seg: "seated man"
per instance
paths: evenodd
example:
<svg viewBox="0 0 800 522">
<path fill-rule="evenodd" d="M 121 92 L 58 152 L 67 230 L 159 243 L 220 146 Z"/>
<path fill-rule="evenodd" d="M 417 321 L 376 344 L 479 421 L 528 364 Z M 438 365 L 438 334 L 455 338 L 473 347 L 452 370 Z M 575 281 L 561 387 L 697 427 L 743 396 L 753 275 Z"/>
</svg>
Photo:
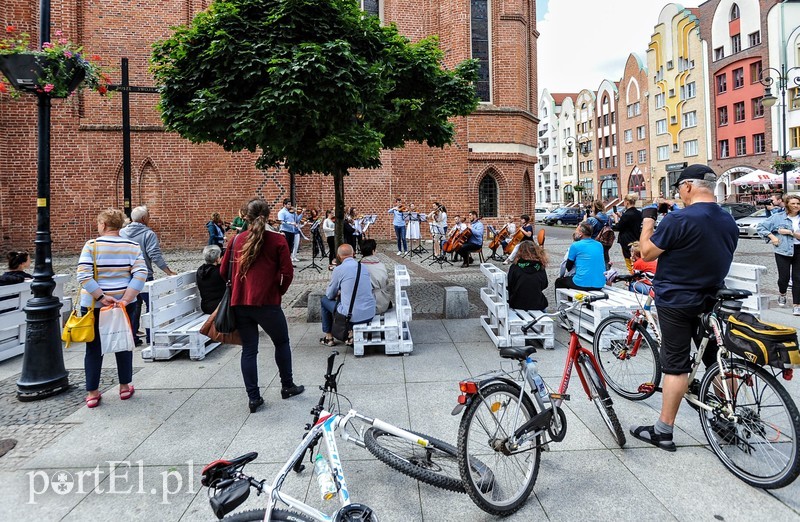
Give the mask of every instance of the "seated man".
<svg viewBox="0 0 800 522">
<path fill-rule="evenodd" d="M 215 245 L 208 245 L 203 250 L 203 254 L 205 263 L 198 268 L 196 272 L 196 283 L 201 299 L 201 308 L 204 314 L 212 314 L 219 304 L 222 298 L 226 288 L 226 281 L 221 276 L 219 270 L 219 266 L 221 255 L 221 250 L 219 246 Z"/>
<path fill-rule="evenodd" d="M 467 227 L 471 230 L 471 234 L 466 243 L 457 251 L 464 261 L 461 266 L 462 268 L 467 267 L 475 261 L 469 253 L 478 251 L 482 249 L 483 245 L 484 226 L 479 219 L 476 211 L 470 211 L 469 214 L 470 223 Z"/>
<path fill-rule="evenodd" d="M 549 302 L 542 291 L 549 286 L 546 271 L 547 257 L 543 248 L 530 241 L 524 241 L 520 243 L 515 264 L 509 267 L 507 285 L 508 295 L 508 303 L 511 308 L 525 310 L 545 310 Z"/>
<path fill-rule="evenodd" d="M 333 271 L 331 280 L 321 301 L 321 309 L 322 329 L 325 336 L 320 339 L 320 343 L 326 346 L 334 346 L 336 342 L 332 334 L 334 312 L 347 316 L 352 303 L 352 314 L 350 320 L 350 325 L 361 324 L 371 321 L 375 314 L 376 306 L 369 271 L 361 266 L 354 258 L 354 251 L 352 246 L 348 244 L 341 244 L 336 252 L 339 263 Z M 346 343 L 352 345 L 352 331 Z M 356 289 L 356 279 L 360 270 L 358 286 Z"/>
<path fill-rule="evenodd" d="M 605 265 L 603 245 L 591 238 L 593 226 L 587 222 L 582 222 L 577 227 L 573 242 L 568 251 L 566 265 L 566 270 L 570 271 L 574 267 L 576 273 L 572 276 L 566 276 L 555 279 L 554 288 L 570 288 L 580 290 L 600 290 L 605 286 L 606 280 L 604 275 Z"/>
<path fill-rule="evenodd" d="M 389 290 L 389 281 L 387 268 L 374 254 L 377 244 L 373 238 L 362 241 L 361 252 L 363 256 L 361 261 L 363 266 L 367 269 L 370 275 L 373 295 L 375 299 L 376 305 L 375 314 L 378 315 L 385 313 L 392 305 L 391 298 L 391 294 Z"/>
<path fill-rule="evenodd" d="M 645 272 L 651 274 L 655 274 L 657 267 L 657 260 L 649 261 L 642 259 L 640 244 L 637 240 L 629 244 L 632 262 L 632 268 L 634 271 Z M 645 295 L 649 295 L 652 290 L 652 281 L 648 278 L 637 281 L 631 281 L 629 287 L 630 291 Z"/>
</svg>

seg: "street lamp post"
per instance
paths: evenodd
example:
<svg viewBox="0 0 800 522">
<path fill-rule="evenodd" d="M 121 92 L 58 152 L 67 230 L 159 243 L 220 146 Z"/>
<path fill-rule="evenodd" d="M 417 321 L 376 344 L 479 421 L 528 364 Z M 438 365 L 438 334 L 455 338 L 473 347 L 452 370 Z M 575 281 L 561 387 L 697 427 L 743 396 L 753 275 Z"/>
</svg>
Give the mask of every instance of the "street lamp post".
<svg viewBox="0 0 800 522">
<path fill-rule="evenodd" d="M 38 146 L 37 169 L 37 227 L 35 243 L 35 264 L 31 289 L 33 296 L 25 305 L 26 321 L 26 337 L 21 376 L 17 383 L 17 398 L 22 401 L 37 400 L 66 391 L 69 386 L 68 375 L 64 364 L 58 317 L 62 302 L 52 294 L 55 287 L 51 257 L 50 210 L 50 120 L 51 98 L 45 93 L 38 93 Z M 50 0 L 40 0 L 40 45 L 50 41 Z"/>
<path fill-rule="evenodd" d="M 781 134 L 782 157 L 785 163 L 788 155 L 786 140 L 786 90 L 790 80 L 796 86 L 800 86 L 800 76 L 796 75 L 790 78 L 790 73 L 795 70 L 800 70 L 800 67 L 792 67 L 787 70 L 786 66 L 783 62 L 779 69 L 770 67 L 763 70 L 758 81 L 765 87 L 764 95 L 762 99 L 763 106 L 770 108 L 774 106 L 777 101 L 777 97 L 773 95 L 771 89 L 773 85 L 777 88 L 780 94 L 781 128 Z M 783 164 L 780 169 L 783 175 L 783 189 L 784 193 L 788 193 L 788 171 L 792 169 Z"/>
<path fill-rule="evenodd" d="M 584 157 L 589 156 L 588 139 L 586 139 L 579 141 L 573 136 L 569 136 L 565 139 L 565 143 L 567 146 L 567 155 L 569 158 L 573 158 L 576 148 Z M 578 168 L 575 173 L 578 178 L 578 187 L 582 186 L 580 178 L 580 172 Z M 579 197 L 581 204 L 584 199 L 583 189 L 579 193 Z"/>
</svg>

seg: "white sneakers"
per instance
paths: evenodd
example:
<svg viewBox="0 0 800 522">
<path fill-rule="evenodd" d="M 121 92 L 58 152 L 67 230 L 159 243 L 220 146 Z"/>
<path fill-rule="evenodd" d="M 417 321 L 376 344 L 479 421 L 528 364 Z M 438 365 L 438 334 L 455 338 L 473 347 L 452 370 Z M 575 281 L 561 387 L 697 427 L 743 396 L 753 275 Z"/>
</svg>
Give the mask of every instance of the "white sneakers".
<svg viewBox="0 0 800 522">
<path fill-rule="evenodd" d="M 785 294 L 780 294 L 778 297 L 778 305 L 782 307 L 786 306 L 787 302 L 787 299 Z"/>
<path fill-rule="evenodd" d="M 402 256 L 404 254 L 400 251 L 398 251 L 397 254 L 398 256 Z"/>
<path fill-rule="evenodd" d="M 793 315 L 798 316 L 800 316 L 800 305 L 795 305 L 793 308 Z"/>
</svg>

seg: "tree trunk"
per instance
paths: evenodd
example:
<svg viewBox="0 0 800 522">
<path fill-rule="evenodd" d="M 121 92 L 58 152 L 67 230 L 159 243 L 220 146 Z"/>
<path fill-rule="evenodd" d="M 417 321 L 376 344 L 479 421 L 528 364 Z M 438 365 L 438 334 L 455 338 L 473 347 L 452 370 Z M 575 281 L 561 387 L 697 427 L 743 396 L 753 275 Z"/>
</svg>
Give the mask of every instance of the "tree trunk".
<svg viewBox="0 0 800 522">
<path fill-rule="evenodd" d="M 344 243 L 343 237 L 344 227 L 345 206 L 344 199 L 344 178 L 348 171 L 337 171 L 333 173 L 335 192 L 335 204 L 334 208 L 335 218 L 335 240 L 337 250 L 340 245 Z"/>
</svg>

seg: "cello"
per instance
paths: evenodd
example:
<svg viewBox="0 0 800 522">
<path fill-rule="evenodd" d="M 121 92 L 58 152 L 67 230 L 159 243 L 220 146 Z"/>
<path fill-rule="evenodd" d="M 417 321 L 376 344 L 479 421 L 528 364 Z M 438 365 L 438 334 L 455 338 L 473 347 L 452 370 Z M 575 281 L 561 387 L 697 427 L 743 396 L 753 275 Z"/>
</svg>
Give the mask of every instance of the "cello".
<svg viewBox="0 0 800 522">
<path fill-rule="evenodd" d="M 472 235 L 472 230 L 468 227 L 461 231 L 457 231 L 444 243 L 442 248 L 445 253 L 450 253 L 455 252 L 463 246 L 468 240 Z"/>
<path fill-rule="evenodd" d="M 505 224 L 499 232 L 495 233 L 493 238 L 488 245 L 490 249 L 494 252 L 500 245 L 502 240 L 508 236 L 508 224 Z"/>
<path fill-rule="evenodd" d="M 505 254 L 510 255 L 513 251 L 516 246 L 525 238 L 522 225 L 516 232 L 510 241 L 506 245 L 503 250 Z"/>
</svg>

